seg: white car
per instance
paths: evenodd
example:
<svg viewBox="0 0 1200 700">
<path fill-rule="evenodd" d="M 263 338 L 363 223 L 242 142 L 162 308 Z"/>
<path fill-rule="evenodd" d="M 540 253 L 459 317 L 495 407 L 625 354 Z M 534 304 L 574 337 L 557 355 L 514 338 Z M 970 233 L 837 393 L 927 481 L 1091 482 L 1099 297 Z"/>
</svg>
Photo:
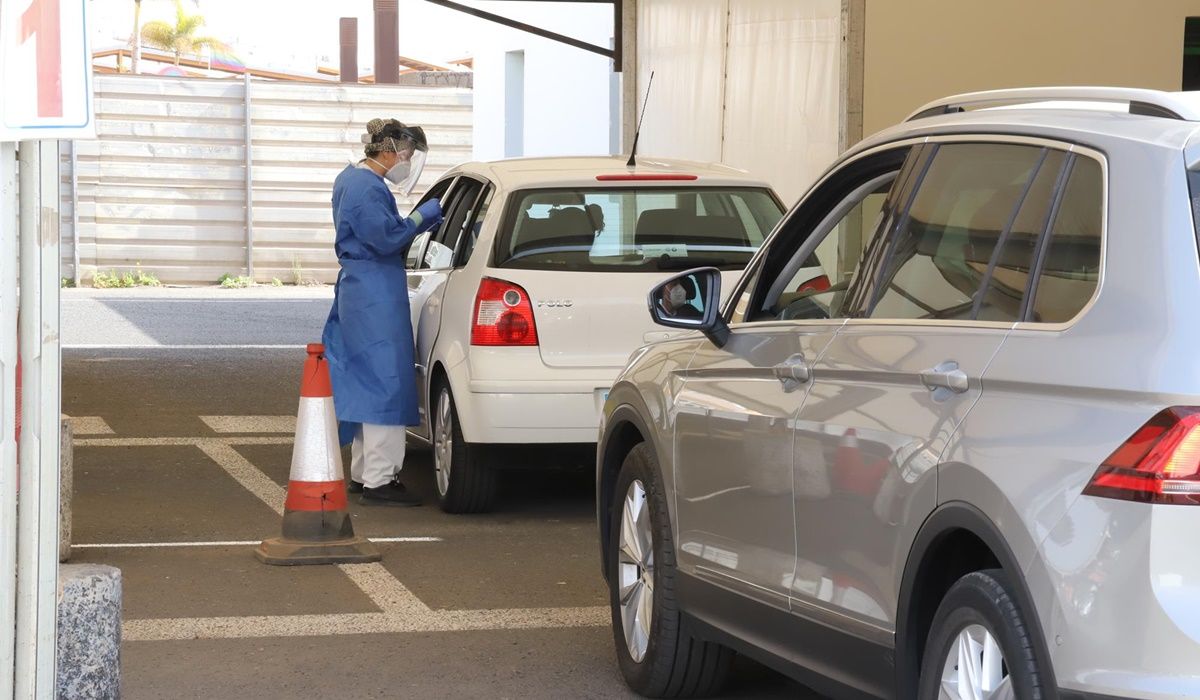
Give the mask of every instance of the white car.
<svg viewBox="0 0 1200 700">
<path fill-rule="evenodd" d="M 728 272 L 727 289 L 784 214 L 784 207 L 769 185 L 725 166 L 644 158 L 632 169 L 619 157 L 525 159 L 461 165 L 449 171 L 424 197 L 440 197 L 445 214 L 443 225 L 415 240 L 406 256 L 412 320 L 415 331 L 422 423 L 409 429 L 413 439 L 432 445 L 440 506 L 448 512 L 477 512 L 489 509 L 496 489 L 496 458 L 507 445 L 596 445 L 600 412 L 612 382 L 635 349 L 670 333 L 652 324 L 646 312 L 650 288 L 680 270 L 709 265 Z M 831 277 L 814 268 L 811 288 L 829 288 Z M 685 290 L 679 313 L 694 312 L 694 290 Z"/>
</svg>

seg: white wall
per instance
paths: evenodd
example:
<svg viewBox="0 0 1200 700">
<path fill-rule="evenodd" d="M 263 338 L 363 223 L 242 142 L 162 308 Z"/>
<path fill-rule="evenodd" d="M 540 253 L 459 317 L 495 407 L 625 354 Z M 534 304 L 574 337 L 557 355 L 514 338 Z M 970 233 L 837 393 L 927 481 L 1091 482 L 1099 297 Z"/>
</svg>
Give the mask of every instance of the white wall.
<svg viewBox="0 0 1200 700">
<path fill-rule="evenodd" d="M 639 109 L 652 70 L 655 76 L 639 149 L 642 153 L 727 163 L 771 182 L 787 202 L 795 201 L 837 156 L 840 110 L 841 0 L 639 0 L 638 55 Z"/>
<path fill-rule="evenodd" d="M 505 158 L 505 80 L 506 54 L 511 51 L 524 51 L 525 91 L 523 139 L 525 156 L 604 154 L 610 153 L 610 131 L 613 118 L 620 121 L 620 111 L 610 115 L 610 90 L 613 63 L 608 58 L 499 25 L 489 25 L 494 28 L 481 38 L 475 51 L 474 103 L 475 107 L 474 156 L 478 161 Z M 487 10 L 604 47 L 610 46 L 613 26 L 611 5 L 576 3 L 560 5 L 540 2 L 485 3 Z"/>
</svg>

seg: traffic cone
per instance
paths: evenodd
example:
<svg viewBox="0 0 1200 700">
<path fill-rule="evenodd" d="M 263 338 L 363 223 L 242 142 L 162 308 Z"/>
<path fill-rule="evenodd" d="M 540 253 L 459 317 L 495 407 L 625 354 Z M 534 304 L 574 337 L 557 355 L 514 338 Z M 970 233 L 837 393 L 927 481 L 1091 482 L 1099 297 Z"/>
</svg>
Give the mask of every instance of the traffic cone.
<svg viewBox="0 0 1200 700">
<path fill-rule="evenodd" d="M 275 565 L 294 565 L 340 563 L 363 563 L 380 561 L 381 555 L 375 546 L 366 539 L 355 536 L 347 507 L 347 498 L 332 395 L 331 382 L 322 344 L 309 344 L 302 379 L 296 431 L 281 537 L 264 540 L 255 551 L 255 556 L 264 563 Z"/>
</svg>

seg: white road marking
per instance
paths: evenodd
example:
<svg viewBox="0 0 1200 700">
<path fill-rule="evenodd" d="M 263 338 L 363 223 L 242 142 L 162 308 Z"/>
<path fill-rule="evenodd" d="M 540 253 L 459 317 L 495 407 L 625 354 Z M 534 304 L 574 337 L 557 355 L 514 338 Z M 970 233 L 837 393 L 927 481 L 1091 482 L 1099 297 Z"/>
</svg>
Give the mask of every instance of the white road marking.
<svg viewBox="0 0 1200 700">
<path fill-rule="evenodd" d="M 294 434 L 296 429 L 296 415 L 251 415 L 249 416 L 200 416 L 201 420 L 217 433 L 275 433 Z"/>
<path fill-rule="evenodd" d="M 593 607 L 433 611 L 425 613 L 369 613 L 322 615 L 194 618 L 156 619 L 126 621 L 123 626 L 123 641 L 162 641 L 175 640 L 327 636 L 384 633 L 437 632 L 485 630 L 505 630 L 608 626 L 611 621 L 609 608 L 604 606 Z"/>
<path fill-rule="evenodd" d="M 428 616 L 432 610 L 414 595 L 379 562 L 366 564 L 343 564 L 338 566 L 370 599 L 385 614 L 399 615 L 408 618 L 419 619 Z"/>
<path fill-rule="evenodd" d="M 94 349 L 117 350 L 238 350 L 251 349 L 266 350 L 287 349 L 291 350 L 300 349 L 305 349 L 307 345 L 294 344 L 149 344 L 64 344 L 60 347 L 65 350 L 89 350 Z"/>
<path fill-rule="evenodd" d="M 114 543 L 96 543 L 72 544 L 72 549 L 106 549 L 207 547 L 248 546 L 256 546 L 260 544 L 259 540 L 245 540 L 241 541 L 172 542 Z M 376 537 L 368 538 L 371 542 L 380 543 L 427 543 L 444 542 L 443 538 L 430 536 L 412 536 L 410 537 Z"/>
<path fill-rule="evenodd" d="M 90 416 L 69 416 L 68 420 L 75 435 L 113 435 L 115 432 L 102 417 Z"/>
<path fill-rule="evenodd" d="M 73 441 L 76 447 L 128 447 L 151 446 L 200 446 L 210 444 L 227 446 L 232 445 L 277 445 L 292 444 L 295 440 L 291 437 L 260 437 L 249 436 L 245 437 L 216 438 L 196 437 L 122 438 L 84 438 Z"/>
<path fill-rule="evenodd" d="M 281 487 L 229 445 L 215 440 L 205 440 L 196 446 L 220 466 L 244 487 L 282 516 L 284 512 L 284 503 L 286 499 L 286 488 Z"/>
<path fill-rule="evenodd" d="M 612 618 L 607 606 L 584 607 L 475 610 L 432 610 L 380 564 L 338 565 L 348 577 L 382 612 L 374 613 L 282 616 L 187 618 L 132 620 L 123 623 L 123 641 L 154 641 L 208 639 L 302 637 L 380 633 L 536 629 L 607 626 Z M 185 437 L 181 438 L 97 438 L 76 440 L 76 446 L 117 447 L 168 445 L 196 446 L 252 493 L 282 516 L 286 491 L 235 450 L 231 445 L 292 444 L 292 437 L 235 437 L 217 438 Z M 150 543 L 74 545 L 83 548 L 155 547 L 160 546 L 249 546 L 259 544 L 255 541 L 206 543 Z M 376 538 L 375 542 L 413 542 L 442 541 L 438 538 Z"/>
</svg>

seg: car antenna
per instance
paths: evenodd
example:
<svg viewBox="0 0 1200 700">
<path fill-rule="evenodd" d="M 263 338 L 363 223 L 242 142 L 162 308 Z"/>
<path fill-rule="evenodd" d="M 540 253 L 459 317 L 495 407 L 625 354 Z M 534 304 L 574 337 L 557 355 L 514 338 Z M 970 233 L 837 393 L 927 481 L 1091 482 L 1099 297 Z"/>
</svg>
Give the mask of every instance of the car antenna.
<svg viewBox="0 0 1200 700">
<path fill-rule="evenodd" d="M 644 100 L 642 113 L 639 119 L 637 128 L 635 132 L 635 139 L 631 150 L 631 154 L 627 163 L 627 167 L 631 168 L 636 167 L 636 156 L 642 123 L 644 119 L 646 110 L 654 77 L 654 71 L 651 72 L 647 87 L 646 96 Z"/>
</svg>

